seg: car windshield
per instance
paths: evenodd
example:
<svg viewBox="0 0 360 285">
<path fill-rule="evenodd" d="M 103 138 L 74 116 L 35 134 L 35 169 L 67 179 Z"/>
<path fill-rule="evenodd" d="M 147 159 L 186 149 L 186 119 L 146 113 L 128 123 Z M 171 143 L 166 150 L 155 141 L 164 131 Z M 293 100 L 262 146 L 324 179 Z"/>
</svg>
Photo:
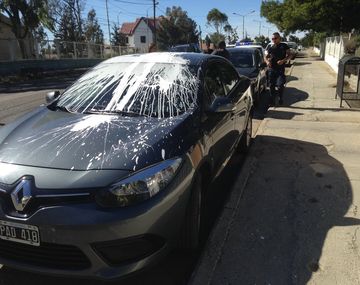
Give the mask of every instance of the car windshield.
<svg viewBox="0 0 360 285">
<path fill-rule="evenodd" d="M 56 104 L 57 108 L 72 112 L 85 113 L 90 113 L 134 115 L 157 117 L 159 118 L 176 116 L 196 107 L 197 103 L 197 92 L 198 88 L 197 67 L 179 63 L 137 62 L 115 62 L 111 63 L 104 63 L 99 65 L 81 77 L 69 88 L 63 93 Z"/>
<path fill-rule="evenodd" d="M 252 53 L 246 52 L 247 53 L 238 52 L 234 52 L 230 54 L 230 59 L 234 66 L 238 68 L 247 68 L 254 67 L 254 61 Z"/>
</svg>

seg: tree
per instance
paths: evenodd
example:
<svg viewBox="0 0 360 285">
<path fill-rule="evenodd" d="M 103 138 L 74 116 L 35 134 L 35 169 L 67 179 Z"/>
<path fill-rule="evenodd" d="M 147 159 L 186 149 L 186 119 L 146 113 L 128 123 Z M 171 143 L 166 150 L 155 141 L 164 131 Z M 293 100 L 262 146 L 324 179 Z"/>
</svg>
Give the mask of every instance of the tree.
<svg viewBox="0 0 360 285">
<path fill-rule="evenodd" d="M 0 12 L 4 13 L 10 20 L 10 24 L 6 22 L 1 22 L 10 27 L 15 36 L 19 43 L 20 48 L 23 58 L 28 58 L 28 55 L 26 51 L 26 47 L 23 41 L 28 35 L 30 31 L 31 32 L 35 31 L 38 27 L 42 25 L 52 31 L 54 30 L 54 23 L 51 17 L 51 12 L 49 9 L 49 0 L 0 0 Z"/>
<path fill-rule="evenodd" d="M 342 32 L 350 32 L 353 28 L 358 29 L 360 28 L 360 21 L 358 21 L 358 16 L 360 13 L 360 0 L 354 0 L 286 0 L 282 1 L 272 0 L 262 1 L 261 10 L 261 16 L 265 17 L 270 22 L 276 25 L 280 31 L 289 33 L 299 31 L 311 31 L 330 34 L 338 34 Z"/>
<path fill-rule="evenodd" d="M 60 19 L 58 23 L 57 30 L 55 34 L 55 38 L 65 41 L 73 41 L 80 42 L 84 41 L 83 25 L 84 25 L 83 21 L 81 17 L 81 11 L 83 10 L 83 6 L 80 2 L 80 0 L 62 0 L 62 4 L 61 9 L 62 11 Z"/>
<path fill-rule="evenodd" d="M 75 18 L 73 14 L 73 11 L 70 6 L 66 5 L 64 5 L 63 9 L 63 13 L 60 20 L 57 30 L 55 34 L 55 38 L 60 40 L 63 41 L 75 41 L 79 38 L 78 33 L 77 25 L 75 21 Z"/>
<path fill-rule="evenodd" d="M 269 38 L 264 36 L 265 35 L 260 35 L 262 36 L 258 36 L 254 38 L 255 42 L 259 43 L 264 47 L 268 46 L 267 45 L 270 41 L 270 39 Z"/>
<path fill-rule="evenodd" d="M 87 19 L 87 23 L 86 21 L 84 32 L 86 41 L 98 44 L 103 44 L 104 40 L 104 36 L 100 26 L 98 23 L 96 16 L 96 13 L 94 9 L 92 9 L 88 12 Z"/>
<path fill-rule="evenodd" d="M 224 27 L 224 30 L 226 34 L 226 39 L 229 44 L 235 44 L 236 42 L 239 38 L 236 27 L 234 30 L 230 24 L 226 24 Z"/>
<path fill-rule="evenodd" d="M 197 30 L 197 25 L 195 21 L 188 17 L 187 12 L 180 7 L 173 6 L 172 8 L 167 7 L 166 12 L 166 16 L 161 18 L 157 32 L 158 47 L 160 50 L 164 50 L 168 49 L 168 47 L 180 44 L 194 43 L 198 43 L 199 34 Z"/>
<path fill-rule="evenodd" d="M 226 25 L 228 25 L 228 18 L 226 14 L 222 12 L 215 8 L 214 8 L 208 12 L 207 17 L 207 24 L 215 28 L 217 34 L 221 34 L 223 31 L 223 27 Z"/>
<path fill-rule="evenodd" d="M 211 40 L 209 36 L 210 35 L 206 35 L 205 40 L 206 45 L 209 45 L 210 47 Z"/>
<path fill-rule="evenodd" d="M 216 47 L 218 45 L 220 41 L 225 41 L 225 36 L 222 34 L 216 32 L 212 34 L 211 33 L 210 37 L 212 44 L 213 42 Z"/>
<path fill-rule="evenodd" d="M 291 42 L 300 43 L 300 39 L 297 37 L 293 35 L 290 35 L 289 38 L 290 43 Z"/>
<path fill-rule="evenodd" d="M 126 44 L 126 36 L 120 32 L 120 28 L 115 23 L 112 27 L 111 40 L 111 45 L 121 46 L 125 46 Z"/>
</svg>

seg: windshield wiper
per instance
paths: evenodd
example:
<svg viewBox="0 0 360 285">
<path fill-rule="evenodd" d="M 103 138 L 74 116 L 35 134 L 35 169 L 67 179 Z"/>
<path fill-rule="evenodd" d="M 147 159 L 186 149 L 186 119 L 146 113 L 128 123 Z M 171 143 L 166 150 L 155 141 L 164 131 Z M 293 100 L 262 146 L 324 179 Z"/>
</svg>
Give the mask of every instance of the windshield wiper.
<svg viewBox="0 0 360 285">
<path fill-rule="evenodd" d="M 55 109 L 63 111 L 70 113 L 75 113 L 75 112 L 68 108 L 69 107 L 56 105 L 55 108 Z"/>
</svg>

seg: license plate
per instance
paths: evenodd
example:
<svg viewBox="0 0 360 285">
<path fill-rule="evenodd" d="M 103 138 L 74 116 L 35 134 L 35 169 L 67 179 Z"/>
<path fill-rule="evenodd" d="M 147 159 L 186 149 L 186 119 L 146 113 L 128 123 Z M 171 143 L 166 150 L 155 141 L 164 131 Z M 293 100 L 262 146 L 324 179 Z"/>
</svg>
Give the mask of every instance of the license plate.
<svg viewBox="0 0 360 285">
<path fill-rule="evenodd" d="M 40 246 L 40 237 L 38 227 L 31 225 L 9 222 L 0 220 L 0 239 L 12 241 L 20 243 L 27 244 L 35 246 Z"/>
</svg>

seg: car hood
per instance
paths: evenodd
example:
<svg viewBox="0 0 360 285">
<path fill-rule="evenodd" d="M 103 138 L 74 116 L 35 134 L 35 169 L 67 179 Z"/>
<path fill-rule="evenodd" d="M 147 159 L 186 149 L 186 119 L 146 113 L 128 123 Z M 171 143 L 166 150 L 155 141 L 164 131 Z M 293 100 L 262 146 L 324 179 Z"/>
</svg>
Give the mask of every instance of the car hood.
<svg viewBox="0 0 360 285">
<path fill-rule="evenodd" d="M 163 160 L 181 155 L 191 144 L 188 130 L 193 128 L 188 125 L 192 123 L 192 113 L 186 113 L 177 117 L 161 119 L 146 117 L 127 117 L 118 115 L 76 114 L 59 111 L 52 111 L 44 107 L 0 129 L 0 162 L 22 165 L 70 170 L 87 170 L 118 169 L 134 171 Z"/>
<path fill-rule="evenodd" d="M 257 76 L 258 74 L 258 70 L 254 67 L 246 68 L 242 68 L 236 67 L 236 68 L 239 73 L 240 74 L 245 76 L 249 78 L 253 78 Z"/>
</svg>

